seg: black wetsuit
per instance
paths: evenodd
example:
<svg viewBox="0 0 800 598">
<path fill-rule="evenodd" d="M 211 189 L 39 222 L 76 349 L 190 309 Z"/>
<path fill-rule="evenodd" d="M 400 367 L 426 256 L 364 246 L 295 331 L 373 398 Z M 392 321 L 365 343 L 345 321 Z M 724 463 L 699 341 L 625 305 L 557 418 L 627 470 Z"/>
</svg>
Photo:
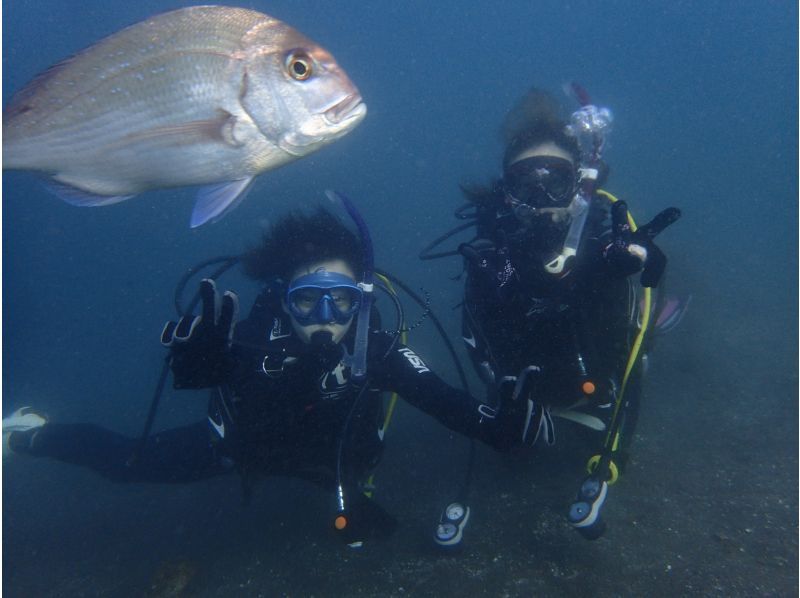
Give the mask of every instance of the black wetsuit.
<svg viewBox="0 0 800 598">
<path fill-rule="evenodd" d="M 311 480 L 332 490 L 341 448 L 341 480 L 352 496 L 363 498 L 357 487 L 379 460 L 382 452 L 383 391 L 393 391 L 452 430 L 504 447 L 508 441 L 492 422 L 485 422 L 477 409 L 481 404 L 466 393 L 448 385 L 415 353 L 386 332 L 371 332 L 369 342 L 368 377 L 363 391 L 351 384 L 349 367 L 342 365 L 340 345 L 330 345 L 324 350 L 300 342 L 284 313 L 266 307 L 269 302 L 262 294 L 248 318 L 236 325 L 232 364 L 211 391 L 208 421 L 152 434 L 136 461 L 130 460 L 138 441 L 93 425 L 49 423 L 40 429 L 11 435 L 13 450 L 87 466 L 114 481 L 187 482 L 238 470 L 247 479 L 256 474 L 293 476 Z M 352 347 L 354 326 L 342 342 Z M 176 378 L 176 384 L 189 388 L 192 384 Z"/>
<path fill-rule="evenodd" d="M 478 240 L 462 246 L 467 272 L 462 316 L 464 341 L 475 368 L 486 384 L 498 386 L 505 379 L 516 377 L 530 364 L 540 368 L 536 383 L 536 401 L 548 407 L 563 409 L 583 398 L 582 385 L 587 380 L 594 382 L 597 389 L 587 406 L 607 423 L 611 409 L 599 412 L 590 408 L 610 405 L 621 381 L 636 331 L 636 303 L 629 272 L 621 273 L 610 268 L 603 258 L 603 249 L 610 240 L 609 202 L 598 195 L 593 200 L 579 251 L 566 276 L 558 277 L 545 270 L 546 257 L 561 249 L 565 231 L 542 216 L 529 228 L 524 228 L 506 206 L 502 193 L 497 192 L 478 206 Z"/>
</svg>

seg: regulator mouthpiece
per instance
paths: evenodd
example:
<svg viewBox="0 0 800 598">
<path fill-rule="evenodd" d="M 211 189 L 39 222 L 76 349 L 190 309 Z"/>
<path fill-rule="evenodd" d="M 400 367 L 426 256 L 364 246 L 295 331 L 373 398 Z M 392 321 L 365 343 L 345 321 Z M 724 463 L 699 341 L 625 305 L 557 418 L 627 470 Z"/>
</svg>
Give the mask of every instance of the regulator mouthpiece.
<svg viewBox="0 0 800 598">
<path fill-rule="evenodd" d="M 311 335 L 310 340 L 310 344 L 314 347 L 319 348 L 323 348 L 333 344 L 333 334 L 328 331 L 316 331 Z"/>
</svg>

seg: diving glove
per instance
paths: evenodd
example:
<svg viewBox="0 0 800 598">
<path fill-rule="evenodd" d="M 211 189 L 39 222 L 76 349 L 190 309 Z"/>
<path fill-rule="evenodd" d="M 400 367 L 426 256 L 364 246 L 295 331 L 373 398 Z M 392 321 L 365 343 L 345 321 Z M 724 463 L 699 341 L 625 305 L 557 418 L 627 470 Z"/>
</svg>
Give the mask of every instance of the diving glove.
<svg viewBox="0 0 800 598">
<path fill-rule="evenodd" d="M 497 414 L 498 425 L 511 437 L 507 440 L 513 445 L 534 446 L 541 437 L 549 445 L 555 444 L 555 432 L 553 422 L 548 408 L 536 400 L 536 387 L 541 370 L 538 366 L 530 365 L 521 371 L 517 377 L 506 377 L 501 381 L 499 390 L 500 402 L 500 407 Z"/>
<path fill-rule="evenodd" d="M 612 241 L 604 250 L 604 257 L 611 268 L 622 276 L 627 276 L 642 270 L 641 283 L 644 287 L 656 287 L 666 267 L 667 259 L 665 255 L 655 244 L 653 239 L 667 227 L 679 219 L 681 215 L 680 209 L 672 207 L 665 209 L 649 222 L 633 232 L 628 221 L 627 204 L 623 201 L 616 201 L 611 208 L 612 218 Z"/>
<path fill-rule="evenodd" d="M 172 351 L 171 367 L 174 375 L 174 388 L 205 388 L 219 384 L 234 366 L 234 360 L 230 350 L 238 314 L 238 296 L 230 291 L 226 291 L 221 298 L 217 292 L 216 285 L 212 279 L 203 279 L 200 284 L 200 294 L 202 302 L 202 314 L 197 316 L 191 315 L 182 316 L 177 322 L 167 322 L 162 331 L 161 344 Z"/>
</svg>

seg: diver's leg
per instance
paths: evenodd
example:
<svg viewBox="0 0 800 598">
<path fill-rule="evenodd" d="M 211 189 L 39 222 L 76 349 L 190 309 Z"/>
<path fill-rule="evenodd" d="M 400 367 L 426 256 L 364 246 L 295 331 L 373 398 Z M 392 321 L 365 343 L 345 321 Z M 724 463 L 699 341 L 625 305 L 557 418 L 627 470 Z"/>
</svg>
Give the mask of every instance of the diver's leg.
<svg viewBox="0 0 800 598">
<path fill-rule="evenodd" d="M 342 449 L 340 463 L 338 459 L 338 447 L 325 442 L 313 447 L 305 446 L 303 451 L 295 451 L 291 470 L 282 473 L 310 481 L 329 491 L 333 491 L 338 506 L 331 522 L 339 538 L 351 547 L 360 547 L 364 540 L 387 537 L 393 533 L 397 525 L 396 519 L 367 494 L 371 491 L 364 485 L 380 459 L 383 447 L 374 424 L 369 425 L 359 418 L 351 429 L 350 441 Z M 373 418 L 365 418 L 368 423 Z"/>
<path fill-rule="evenodd" d="M 93 424 L 49 424 L 24 432 L 12 432 L 8 439 L 9 448 L 14 452 L 39 457 L 48 457 L 68 463 L 87 467 L 116 482 L 188 482 L 220 474 L 230 469 L 218 456 L 212 443 L 207 424 L 203 422 L 164 431 L 149 437 L 136 459 L 131 459 L 139 440 L 124 436 Z"/>
</svg>

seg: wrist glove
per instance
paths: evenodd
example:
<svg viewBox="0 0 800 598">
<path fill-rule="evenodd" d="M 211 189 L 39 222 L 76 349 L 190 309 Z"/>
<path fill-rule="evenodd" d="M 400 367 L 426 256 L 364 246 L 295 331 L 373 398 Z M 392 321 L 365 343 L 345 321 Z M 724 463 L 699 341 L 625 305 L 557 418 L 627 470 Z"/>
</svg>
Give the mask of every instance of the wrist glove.
<svg viewBox="0 0 800 598">
<path fill-rule="evenodd" d="M 162 345 L 170 349 L 172 354 L 171 365 L 174 377 L 174 388 L 205 388 L 219 384 L 232 369 L 234 364 L 234 359 L 230 352 L 234 328 L 238 313 L 238 296 L 230 291 L 226 291 L 220 300 L 214 280 L 205 279 L 200 282 L 200 294 L 202 302 L 202 315 L 185 315 L 176 322 L 167 322 L 162 331 L 161 340 Z"/>
<path fill-rule="evenodd" d="M 604 250 L 603 254 L 611 269 L 623 277 L 642 270 L 641 284 L 646 287 L 656 287 L 666 267 L 667 259 L 663 252 L 655 245 L 653 239 L 668 226 L 680 219 L 681 211 L 673 207 L 665 209 L 649 222 L 632 233 L 628 218 L 627 204 L 623 201 L 617 201 L 611 206 L 612 222 L 612 241 Z"/>
</svg>

